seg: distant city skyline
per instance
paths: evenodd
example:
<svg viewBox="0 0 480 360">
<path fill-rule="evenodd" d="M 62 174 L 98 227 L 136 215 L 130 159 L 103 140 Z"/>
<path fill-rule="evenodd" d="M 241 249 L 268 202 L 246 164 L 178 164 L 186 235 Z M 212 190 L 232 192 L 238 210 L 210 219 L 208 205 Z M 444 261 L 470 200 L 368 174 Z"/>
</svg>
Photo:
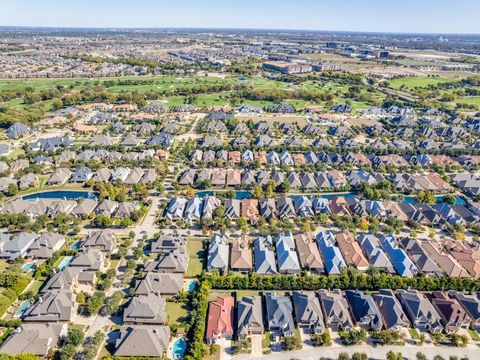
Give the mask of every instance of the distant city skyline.
<svg viewBox="0 0 480 360">
<path fill-rule="evenodd" d="M 480 33 L 480 23 L 477 16 L 480 12 L 480 0 L 405 0 L 396 2 L 381 0 L 237 0 L 134 0 L 85 0 L 79 1 L 41 0 L 0 0 L 0 26 L 70 27 L 121 28 L 220 28 L 317 30 L 334 31 L 419 33 Z"/>
</svg>

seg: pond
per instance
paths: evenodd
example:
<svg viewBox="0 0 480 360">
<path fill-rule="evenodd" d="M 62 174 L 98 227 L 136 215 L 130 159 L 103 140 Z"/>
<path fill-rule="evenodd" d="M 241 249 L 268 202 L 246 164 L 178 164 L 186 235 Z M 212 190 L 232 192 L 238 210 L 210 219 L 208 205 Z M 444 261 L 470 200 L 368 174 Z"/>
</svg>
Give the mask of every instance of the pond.
<svg viewBox="0 0 480 360">
<path fill-rule="evenodd" d="M 21 198 L 24 200 L 30 200 L 35 201 L 39 199 L 61 199 L 72 200 L 80 198 L 98 199 L 98 194 L 94 192 L 84 191 L 62 190 L 52 191 L 39 192 L 26 195 Z"/>
<path fill-rule="evenodd" d="M 64 257 L 58 266 L 58 269 L 61 270 L 65 269 L 70 263 L 72 261 L 73 257 L 74 256 L 68 256 Z"/>
<path fill-rule="evenodd" d="M 25 300 L 20 306 L 15 315 L 16 318 L 20 318 L 27 310 L 31 305 L 32 304 L 30 300 Z"/>
<path fill-rule="evenodd" d="M 172 354 L 174 359 L 183 359 L 187 345 L 186 341 L 182 338 L 179 338 L 175 340 L 173 344 Z"/>
<path fill-rule="evenodd" d="M 239 190 L 241 191 L 235 191 L 235 199 L 239 200 L 252 198 L 252 196 L 251 192 L 247 191 Z M 206 191 L 198 191 L 197 193 L 196 191 L 196 196 L 202 198 L 206 196 L 211 196 L 215 195 L 217 196 L 222 193 L 226 194 L 228 192 L 222 192 Z"/>
<path fill-rule="evenodd" d="M 404 202 L 412 204 L 416 204 L 417 202 L 416 196 L 412 195 L 408 195 L 410 196 L 404 196 Z M 456 196 L 455 199 L 455 204 L 453 205 L 468 205 L 466 200 L 460 196 Z M 435 196 L 436 203 L 439 204 L 445 203 L 443 195 L 439 195 Z"/>
<path fill-rule="evenodd" d="M 31 263 L 27 263 L 22 266 L 22 272 L 27 273 L 27 272 L 36 270 L 36 266 L 35 263 L 29 262 Z"/>
</svg>

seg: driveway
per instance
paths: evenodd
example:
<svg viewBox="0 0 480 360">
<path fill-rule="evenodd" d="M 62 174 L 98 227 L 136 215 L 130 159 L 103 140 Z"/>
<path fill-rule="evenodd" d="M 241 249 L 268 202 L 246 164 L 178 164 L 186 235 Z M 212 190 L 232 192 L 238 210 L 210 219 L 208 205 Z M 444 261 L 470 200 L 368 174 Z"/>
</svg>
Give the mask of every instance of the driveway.
<svg viewBox="0 0 480 360">
<path fill-rule="evenodd" d="M 251 342 L 252 348 L 251 356 L 262 356 L 263 352 L 262 347 L 262 335 L 252 335 L 251 338 L 252 344 Z"/>
</svg>

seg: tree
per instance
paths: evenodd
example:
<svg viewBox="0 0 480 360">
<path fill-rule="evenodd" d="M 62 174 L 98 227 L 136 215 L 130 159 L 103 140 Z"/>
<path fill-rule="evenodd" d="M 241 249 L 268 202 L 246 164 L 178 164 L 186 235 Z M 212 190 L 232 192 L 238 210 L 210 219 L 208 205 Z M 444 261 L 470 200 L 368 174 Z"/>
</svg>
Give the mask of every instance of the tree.
<svg viewBox="0 0 480 360">
<path fill-rule="evenodd" d="M 59 358 L 61 360 L 69 360 L 73 358 L 76 352 L 76 347 L 72 344 L 67 344 L 61 347 Z"/>
<path fill-rule="evenodd" d="M 344 343 L 348 346 L 353 345 L 357 345 L 361 344 L 366 341 L 367 335 L 366 331 L 363 329 L 351 329 L 346 331 L 342 331 L 339 333 L 340 337 Z"/>
<path fill-rule="evenodd" d="M 363 231 L 368 231 L 369 227 L 369 223 L 367 218 L 363 217 L 360 220 L 359 224 L 359 228 Z"/>
<path fill-rule="evenodd" d="M 289 181 L 285 179 L 279 186 L 278 191 L 282 193 L 287 193 L 291 190 L 290 189 L 291 186 Z"/>
<path fill-rule="evenodd" d="M 97 291 L 87 300 L 86 305 L 87 312 L 90 316 L 95 315 L 97 315 L 102 307 L 105 299 L 105 293 L 101 291 Z"/>
<path fill-rule="evenodd" d="M 17 195 L 19 190 L 18 191 L 18 186 L 15 184 L 9 184 L 5 193 L 9 197 Z"/>
<path fill-rule="evenodd" d="M 421 352 L 417 352 L 416 355 L 416 359 L 419 360 L 427 360 L 427 359 L 426 355 Z"/>
<path fill-rule="evenodd" d="M 84 334 L 82 330 L 76 327 L 69 327 L 68 329 L 66 341 L 67 344 L 71 344 L 76 347 L 80 345 L 83 341 L 84 338 Z"/>
<path fill-rule="evenodd" d="M 350 360 L 350 357 L 348 353 L 346 352 L 341 352 L 338 357 L 338 360 Z"/>
</svg>

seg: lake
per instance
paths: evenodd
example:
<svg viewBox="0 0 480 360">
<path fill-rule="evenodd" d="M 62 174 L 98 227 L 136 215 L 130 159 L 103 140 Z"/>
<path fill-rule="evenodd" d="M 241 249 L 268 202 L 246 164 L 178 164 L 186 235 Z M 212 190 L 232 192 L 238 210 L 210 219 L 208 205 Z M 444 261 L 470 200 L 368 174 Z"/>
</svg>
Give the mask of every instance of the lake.
<svg viewBox="0 0 480 360">
<path fill-rule="evenodd" d="M 60 190 L 52 191 L 39 192 L 26 195 L 22 197 L 22 200 L 28 200 L 35 201 L 39 199 L 61 199 L 72 200 L 80 198 L 89 199 L 98 199 L 98 194 L 94 192 L 86 191 L 61 190 Z"/>
</svg>

